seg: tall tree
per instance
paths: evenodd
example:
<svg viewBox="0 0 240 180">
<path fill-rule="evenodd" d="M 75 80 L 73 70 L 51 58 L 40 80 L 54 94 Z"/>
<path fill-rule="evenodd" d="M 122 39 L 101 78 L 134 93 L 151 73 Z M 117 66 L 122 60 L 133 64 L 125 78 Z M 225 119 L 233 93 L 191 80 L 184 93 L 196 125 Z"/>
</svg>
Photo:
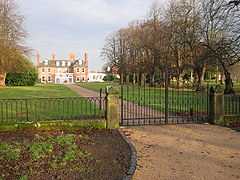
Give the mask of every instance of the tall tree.
<svg viewBox="0 0 240 180">
<path fill-rule="evenodd" d="M 18 69 L 18 65 L 16 64 L 22 63 L 21 58 L 18 56 L 23 54 L 25 50 L 22 45 L 23 40 L 25 36 L 25 32 L 23 26 L 23 16 L 22 16 L 18 14 L 17 5 L 15 1 L 13 0 L 0 0 L 0 86 L 4 86 L 5 84 L 6 73 L 13 71 L 21 70 L 22 69 Z"/>
<path fill-rule="evenodd" d="M 231 75 L 229 71 L 229 67 L 236 64 L 240 61 L 240 11 L 237 9 L 229 9 L 229 1 L 225 0 L 202 0 L 202 35 L 203 39 L 202 41 L 208 52 L 208 56 L 212 64 L 214 63 L 222 68 L 225 76 L 225 92 L 226 94 L 230 93 L 234 93 L 232 80 Z"/>
</svg>

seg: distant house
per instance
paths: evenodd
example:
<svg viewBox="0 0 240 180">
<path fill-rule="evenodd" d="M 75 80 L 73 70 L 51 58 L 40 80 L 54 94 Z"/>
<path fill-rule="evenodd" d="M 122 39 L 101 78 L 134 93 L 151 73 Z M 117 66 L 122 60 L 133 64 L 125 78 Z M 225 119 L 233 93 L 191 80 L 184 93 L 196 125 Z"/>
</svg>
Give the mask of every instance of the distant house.
<svg viewBox="0 0 240 180">
<path fill-rule="evenodd" d="M 107 74 L 103 72 L 95 72 L 93 71 L 89 73 L 88 83 L 89 82 L 104 82 L 104 78 Z"/>
<path fill-rule="evenodd" d="M 52 55 L 51 59 L 46 59 L 42 60 L 41 61 L 39 53 L 37 56 L 37 60 L 38 76 L 40 82 L 43 83 L 65 84 L 71 84 L 80 82 L 84 82 L 88 81 L 88 57 L 87 53 L 85 53 L 83 59 L 77 58 L 76 57 L 73 53 L 70 53 L 68 59 L 56 59 L 56 55 Z"/>
</svg>

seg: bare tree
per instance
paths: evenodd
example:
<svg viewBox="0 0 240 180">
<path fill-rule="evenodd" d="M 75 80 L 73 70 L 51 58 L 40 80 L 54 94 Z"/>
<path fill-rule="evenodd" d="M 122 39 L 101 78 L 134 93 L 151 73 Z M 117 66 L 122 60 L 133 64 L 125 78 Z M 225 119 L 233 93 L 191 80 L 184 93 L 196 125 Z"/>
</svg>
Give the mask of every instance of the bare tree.
<svg viewBox="0 0 240 180">
<path fill-rule="evenodd" d="M 23 54 L 25 50 L 22 45 L 23 40 L 25 36 L 25 32 L 23 28 L 23 16 L 19 15 L 17 9 L 17 5 L 15 1 L 13 0 L 0 0 L 0 86 L 4 86 L 5 84 L 6 73 L 11 71 L 15 71 L 19 70 L 17 64 L 21 63 L 21 58 L 19 58 L 19 55 Z"/>
<path fill-rule="evenodd" d="M 202 37 L 203 37 L 202 41 L 204 45 L 207 49 L 212 65 L 214 63 L 222 68 L 224 72 L 225 78 L 225 93 L 232 93 L 234 92 L 233 88 L 233 84 L 230 73 L 228 69 L 231 66 L 239 62 L 240 60 L 240 17 L 240 11 L 236 10 L 229 9 L 228 6 L 229 2 L 225 0 L 202 0 Z"/>
</svg>

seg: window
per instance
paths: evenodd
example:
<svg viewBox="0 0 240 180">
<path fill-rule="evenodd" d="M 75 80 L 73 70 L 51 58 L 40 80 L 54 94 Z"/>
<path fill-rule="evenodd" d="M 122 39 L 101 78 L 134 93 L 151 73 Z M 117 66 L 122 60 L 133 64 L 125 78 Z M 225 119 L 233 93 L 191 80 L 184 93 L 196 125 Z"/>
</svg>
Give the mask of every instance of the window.
<svg viewBox="0 0 240 180">
<path fill-rule="evenodd" d="M 78 73 L 80 71 L 78 67 L 77 70 Z"/>
<path fill-rule="evenodd" d="M 42 68 L 42 72 L 45 72 L 45 70 L 46 69 Z"/>
<path fill-rule="evenodd" d="M 48 82 L 51 82 L 51 76 L 48 76 Z"/>
<path fill-rule="evenodd" d="M 48 70 L 49 74 L 51 71 L 51 69 L 49 67 Z"/>
<path fill-rule="evenodd" d="M 42 76 L 42 82 L 45 82 L 45 76 Z"/>
<path fill-rule="evenodd" d="M 80 82 L 80 78 L 78 76 L 76 79 L 77 82 Z"/>
<path fill-rule="evenodd" d="M 83 74 L 85 71 L 84 67 L 82 70 Z"/>
<path fill-rule="evenodd" d="M 46 59 L 44 62 L 44 65 L 48 65 L 48 61 Z"/>
<path fill-rule="evenodd" d="M 62 66 L 63 68 L 66 64 L 65 61 L 62 61 Z"/>
<path fill-rule="evenodd" d="M 56 66 L 59 67 L 60 66 L 60 62 L 58 61 L 56 61 Z"/>
<path fill-rule="evenodd" d="M 71 66 L 71 62 L 68 62 L 68 66 Z"/>
</svg>

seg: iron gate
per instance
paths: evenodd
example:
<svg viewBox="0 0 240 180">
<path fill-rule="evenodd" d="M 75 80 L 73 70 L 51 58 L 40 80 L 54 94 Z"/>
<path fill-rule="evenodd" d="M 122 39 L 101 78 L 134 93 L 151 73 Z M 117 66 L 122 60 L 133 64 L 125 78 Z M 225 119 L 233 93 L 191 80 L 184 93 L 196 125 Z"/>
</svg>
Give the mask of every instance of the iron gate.
<svg viewBox="0 0 240 180">
<path fill-rule="evenodd" d="M 164 86 L 153 86 L 155 87 L 144 85 L 145 86 L 127 85 L 121 85 L 121 125 L 125 126 L 146 125 L 176 124 L 193 123 L 202 123 L 207 122 L 208 118 L 209 106 L 209 97 L 208 88 L 199 92 L 192 90 L 187 89 L 171 88 L 167 88 Z"/>
</svg>

